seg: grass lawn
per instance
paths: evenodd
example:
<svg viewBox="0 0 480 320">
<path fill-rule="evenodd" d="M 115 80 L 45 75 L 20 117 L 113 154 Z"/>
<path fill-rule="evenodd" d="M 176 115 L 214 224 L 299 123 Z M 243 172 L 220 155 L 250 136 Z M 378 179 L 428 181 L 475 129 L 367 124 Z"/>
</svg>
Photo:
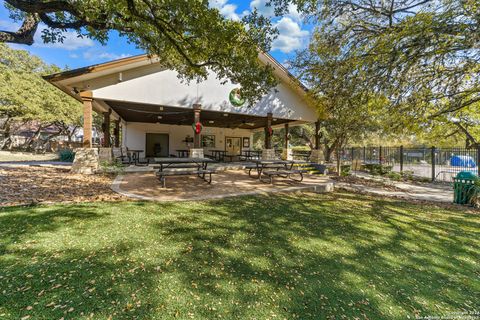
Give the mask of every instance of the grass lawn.
<svg viewBox="0 0 480 320">
<path fill-rule="evenodd" d="M 51 153 L 39 154 L 23 152 L 0 151 L 0 162 L 5 162 L 28 161 L 58 161 L 59 157 L 57 153 Z"/>
<path fill-rule="evenodd" d="M 417 317 L 445 315 L 451 312 L 480 312 L 480 215 L 457 208 L 450 209 L 342 193 L 326 195 L 302 195 L 294 194 L 235 198 L 218 201 L 179 203 L 120 202 L 8 208 L 0 210 L 0 319 L 215 319 L 413 319 Z"/>
</svg>

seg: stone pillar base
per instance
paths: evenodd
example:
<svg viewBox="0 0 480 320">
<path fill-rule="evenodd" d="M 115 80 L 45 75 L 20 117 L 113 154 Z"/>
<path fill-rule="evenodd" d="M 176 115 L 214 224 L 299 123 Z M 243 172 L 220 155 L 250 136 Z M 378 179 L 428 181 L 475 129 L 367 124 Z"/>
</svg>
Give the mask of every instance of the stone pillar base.
<svg viewBox="0 0 480 320">
<path fill-rule="evenodd" d="M 97 169 L 98 171 L 99 163 L 99 156 L 97 148 L 79 148 L 75 150 L 75 158 L 71 170 L 73 173 L 88 174 L 94 174 Z"/>
<path fill-rule="evenodd" d="M 291 149 L 284 149 L 282 152 L 282 159 L 285 160 L 293 160 L 293 150 Z"/>
<path fill-rule="evenodd" d="M 275 160 L 276 158 L 275 154 L 275 150 L 273 149 L 263 149 L 261 159 L 264 160 Z"/>
<path fill-rule="evenodd" d="M 321 149 L 313 149 L 311 153 L 310 160 L 312 163 L 323 164 L 325 163 L 325 159 L 323 150 Z"/>
<path fill-rule="evenodd" d="M 204 158 L 204 150 L 201 148 L 191 148 L 189 157 L 192 158 Z"/>
<path fill-rule="evenodd" d="M 99 161 L 102 162 L 100 161 L 112 162 L 113 159 L 112 148 L 111 148 L 102 147 L 98 149 L 98 153 Z"/>
</svg>

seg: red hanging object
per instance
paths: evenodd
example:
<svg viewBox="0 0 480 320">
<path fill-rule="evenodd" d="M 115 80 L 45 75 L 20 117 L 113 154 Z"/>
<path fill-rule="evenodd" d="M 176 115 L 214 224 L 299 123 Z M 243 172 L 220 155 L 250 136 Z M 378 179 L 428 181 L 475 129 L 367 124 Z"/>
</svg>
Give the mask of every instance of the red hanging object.
<svg viewBox="0 0 480 320">
<path fill-rule="evenodd" d="M 268 133 L 271 137 L 273 135 L 273 131 L 272 127 L 268 127 Z"/>
<path fill-rule="evenodd" d="M 193 129 L 196 134 L 200 134 L 203 128 L 203 126 L 200 122 L 196 122 L 198 123 L 192 124 L 192 127 Z"/>
</svg>

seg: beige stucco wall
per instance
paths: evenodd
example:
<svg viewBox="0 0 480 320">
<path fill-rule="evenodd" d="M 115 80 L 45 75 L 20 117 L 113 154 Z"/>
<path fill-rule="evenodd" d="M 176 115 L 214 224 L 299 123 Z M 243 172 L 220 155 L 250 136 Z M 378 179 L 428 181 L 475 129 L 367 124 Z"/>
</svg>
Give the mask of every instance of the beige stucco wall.
<svg viewBox="0 0 480 320">
<path fill-rule="evenodd" d="M 212 72 L 205 81 L 198 83 L 194 81 L 189 83 L 181 81 L 175 71 L 158 69 L 155 65 L 151 65 L 155 72 L 150 73 L 144 72 L 136 78 L 122 78 L 127 80 L 112 82 L 112 78 L 102 82 L 102 78 L 96 79 L 89 84 L 87 80 L 84 84 L 92 89 L 93 97 L 98 100 L 128 101 L 138 103 L 189 108 L 195 103 L 200 103 L 203 109 L 224 112 L 265 116 L 271 111 L 274 117 L 309 122 L 314 122 L 318 118 L 315 110 L 309 106 L 303 96 L 293 89 L 293 84 L 288 81 L 282 81 L 256 104 L 250 107 L 246 106 L 238 107 L 233 106 L 229 100 L 229 94 L 232 89 L 240 87 L 228 81 L 223 82 Z"/>
<path fill-rule="evenodd" d="M 191 126 L 168 125 L 162 124 L 128 122 L 122 125 L 123 140 L 123 145 L 130 149 L 141 150 L 145 150 L 146 140 L 146 133 L 163 133 L 169 135 L 169 154 L 176 154 L 175 150 L 182 149 L 188 149 L 193 146 L 193 144 L 189 145 L 181 141 L 188 135 L 193 138 L 194 133 Z M 209 127 L 204 127 L 201 134 L 210 135 L 215 135 L 215 148 L 209 148 L 204 150 L 216 149 L 223 150 L 225 149 L 225 137 L 251 137 L 252 133 L 250 130 L 240 129 L 233 129 Z M 142 152 L 141 157 L 146 156 Z"/>
</svg>

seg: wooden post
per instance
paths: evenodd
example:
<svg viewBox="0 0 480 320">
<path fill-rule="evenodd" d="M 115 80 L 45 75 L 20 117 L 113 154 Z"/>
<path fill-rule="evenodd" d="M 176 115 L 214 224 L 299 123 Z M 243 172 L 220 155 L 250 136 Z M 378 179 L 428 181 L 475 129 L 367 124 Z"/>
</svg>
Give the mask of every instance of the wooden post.
<svg viewBox="0 0 480 320">
<path fill-rule="evenodd" d="M 114 146 L 118 148 L 120 145 L 120 120 L 116 120 L 115 122 L 114 135 Z"/>
<path fill-rule="evenodd" d="M 272 121 L 273 115 L 272 113 L 268 113 L 267 116 L 267 118 L 265 130 L 265 149 L 270 149 L 272 148 L 271 141 L 271 136 L 270 134 Z"/>
<path fill-rule="evenodd" d="M 200 118 L 201 106 L 200 104 L 195 104 L 193 105 L 194 113 L 194 124 L 200 122 Z M 201 147 L 200 138 L 200 134 L 197 134 L 195 130 L 194 132 L 194 148 L 197 149 Z"/>
<path fill-rule="evenodd" d="M 110 137 L 111 139 L 110 130 L 110 123 L 111 109 L 109 109 L 109 111 L 103 113 L 104 118 L 103 127 L 103 137 L 104 135 L 103 147 L 109 148 L 111 145 Z"/>
<path fill-rule="evenodd" d="M 287 123 L 285 123 L 285 147 L 284 145 L 285 150 L 288 150 L 289 144 L 289 124 Z"/>
<path fill-rule="evenodd" d="M 383 159 L 382 152 L 382 146 L 379 146 L 379 164 L 382 165 L 382 157 Z"/>
<path fill-rule="evenodd" d="M 315 149 L 318 150 L 320 149 L 320 133 L 319 135 L 320 127 L 320 121 L 316 121 L 315 124 Z"/>
<path fill-rule="evenodd" d="M 92 125 L 93 99 L 91 91 L 85 91 L 80 93 L 81 98 L 83 103 L 83 148 L 92 148 Z"/>
</svg>

